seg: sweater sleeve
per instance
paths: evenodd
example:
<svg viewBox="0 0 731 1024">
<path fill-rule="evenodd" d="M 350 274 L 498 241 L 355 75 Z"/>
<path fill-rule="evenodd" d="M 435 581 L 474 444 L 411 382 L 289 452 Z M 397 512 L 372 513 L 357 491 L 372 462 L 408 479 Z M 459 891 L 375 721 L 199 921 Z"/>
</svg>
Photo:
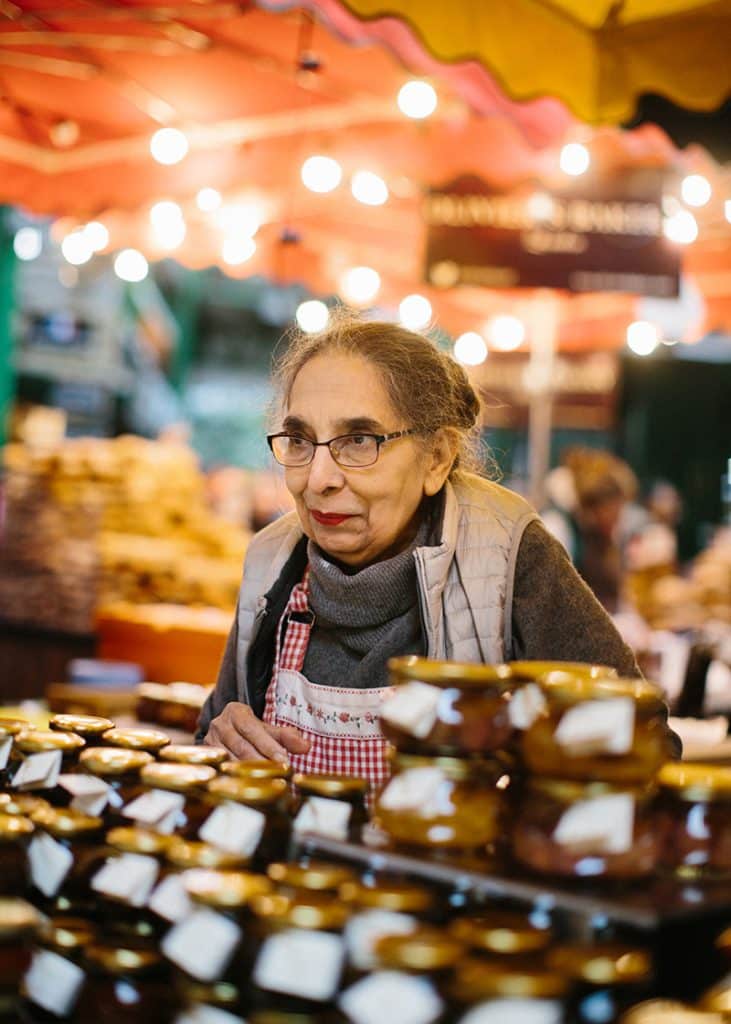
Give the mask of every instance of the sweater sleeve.
<svg viewBox="0 0 731 1024">
<path fill-rule="evenodd" d="M 525 530 L 519 548 L 515 572 L 512 618 L 512 660 L 550 660 L 587 662 L 609 665 L 625 676 L 637 676 L 641 674 L 631 650 L 623 641 L 607 613 L 573 566 L 563 546 L 538 522 L 532 522 Z"/>
<path fill-rule="evenodd" d="M 218 676 L 214 689 L 209 695 L 201 711 L 195 738 L 195 742 L 199 743 L 203 741 L 208 731 L 211 722 L 223 709 L 227 703 L 238 700 L 238 692 L 236 676 L 236 655 L 238 644 L 238 603 L 231 628 L 229 632 L 225 649 L 219 668 Z"/>
</svg>

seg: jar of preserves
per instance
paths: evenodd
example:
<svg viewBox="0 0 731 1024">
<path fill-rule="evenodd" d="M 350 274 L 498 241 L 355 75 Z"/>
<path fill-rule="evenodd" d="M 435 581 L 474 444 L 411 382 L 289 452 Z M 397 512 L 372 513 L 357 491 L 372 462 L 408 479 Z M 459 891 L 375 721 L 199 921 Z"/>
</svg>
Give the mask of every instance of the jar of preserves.
<svg viewBox="0 0 731 1024">
<path fill-rule="evenodd" d="M 291 765 L 273 760 L 265 759 L 253 759 L 240 761 L 227 760 L 222 763 L 219 769 L 222 774 L 227 775 L 258 780 L 264 780 L 276 778 L 290 779 L 292 775 Z"/>
<path fill-rule="evenodd" d="M 381 711 L 381 729 L 384 735 L 400 752 L 421 755 L 440 755 L 458 757 L 474 755 L 484 756 L 507 746 L 513 733 L 509 712 L 509 704 L 514 687 L 509 667 L 435 660 L 411 655 L 390 659 L 388 663 L 390 681 L 394 688 L 384 701 Z"/>
<path fill-rule="evenodd" d="M 669 763 L 662 768 L 658 776 L 660 791 L 658 802 L 658 826 L 661 836 L 661 865 L 684 878 L 731 878 L 731 767 L 693 763 Z"/>
<path fill-rule="evenodd" d="M 96 933 L 93 924 L 82 918 L 59 916 L 44 919 L 39 931 L 31 965 L 23 979 L 21 990 L 24 1001 L 23 1020 L 41 1024 L 71 1017 L 85 980 L 85 972 L 81 964 L 85 948 L 95 939 Z"/>
<path fill-rule="evenodd" d="M 538 960 L 550 945 L 553 937 L 550 929 L 536 927 L 527 915 L 516 911 L 492 910 L 481 916 L 468 916 L 455 919 L 449 926 L 450 933 L 472 951 L 473 955 L 480 954 L 494 959 L 521 961 Z"/>
<path fill-rule="evenodd" d="M 22 759 L 13 772 L 12 787 L 24 790 L 43 790 L 46 796 L 51 802 L 63 804 L 68 803 L 69 793 L 56 785 L 60 773 L 73 771 L 77 764 L 79 752 L 85 745 L 83 738 L 75 733 L 38 729 L 27 729 L 15 735 L 13 748 L 15 754 L 20 755 Z"/>
<path fill-rule="evenodd" d="M 374 951 L 376 943 L 386 935 L 402 935 L 412 933 L 433 916 L 436 910 L 436 901 L 433 891 L 422 885 L 385 878 L 373 879 L 373 884 L 366 884 L 362 881 L 344 883 L 339 887 L 338 897 L 351 907 L 351 914 L 345 929 L 345 938 L 349 963 L 348 982 L 352 981 L 366 971 L 374 969 L 378 963 Z"/>
<path fill-rule="evenodd" d="M 508 778 L 499 762 L 426 757 L 398 754 L 393 759 L 393 775 L 376 800 L 375 823 L 400 847 L 419 850 L 482 853 L 491 848 L 502 832 L 502 819 Z"/>
<path fill-rule="evenodd" d="M 103 717 L 77 714 L 53 714 L 49 722 L 49 729 L 57 731 L 75 733 L 83 738 L 88 742 L 93 742 L 104 733 L 115 727 L 114 722 Z"/>
<path fill-rule="evenodd" d="M 292 827 L 293 835 L 297 838 L 307 832 L 339 840 L 350 840 L 356 842 L 360 839 L 361 829 L 368 819 L 366 803 L 368 784 L 366 779 L 340 775 L 324 774 L 314 775 L 297 773 L 292 779 L 296 794 L 292 807 L 293 823 Z"/>
<path fill-rule="evenodd" d="M 154 762 L 142 767 L 140 774 L 141 781 L 148 791 L 135 801 L 125 807 L 123 814 L 127 817 L 132 817 L 146 827 L 169 833 L 175 831 L 188 838 L 194 838 L 213 807 L 206 789 L 207 784 L 217 776 L 215 768 L 209 765 Z"/>
<path fill-rule="evenodd" d="M 208 765 L 218 768 L 230 756 L 225 748 L 204 744 L 170 744 L 160 749 L 159 757 L 161 761 L 195 765 Z"/>
<path fill-rule="evenodd" d="M 170 982 L 169 971 L 160 953 L 148 945 L 121 938 L 117 941 L 96 942 L 86 947 L 83 964 L 88 976 L 77 1005 L 76 1020 L 80 1024 L 98 1024 L 103 1021 L 107 1024 L 171 1024 L 177 1011 Z"/>
<path fill-rule="evenodd" d="M 586 878 L 596 877 L 626 879 L 641 877 L 653 873 L 658 860 L 660 843 L 656 829 L 653 801 L 656 791 L 653 785 L 632 787 L 600 783 L 583 783 L 567 780 L 532 778 L 527 781 L 513 828 L 512 849 L 515 857 L 522 865 L 542 874 Z"/>
<path fill-rule="evenodd" d="M 233 853 L 248 857 L 253 866 L 263 866 L 284 856 L 288 848 L 291 823 L 288 811 L 289 789 L 287 782 L 282 778 L 262 779 L 250 779 L 231 776 L 220 776 L 208 782 L 207 791 L 215 807 L 198 832 L 199 838 Z"/>
<path fill-rule="evenodd" d="M 28 817 L 3 813 L 0 808 L 0 897 L 25 895 L 29 885 L 28 864 L 28 846 L 35 829 L 33 822 Z"/>
<path fill-rule="evenodd" d="M 164 747 L 170 743 L 169 736 L 163 731 L 151 728 L 137 727 L 139 728 L 113 728 L 102 734 L 102 740 L 109 746 L 118 747 L 129 750 L 142 751 L 155 755 Z"/>
<path fill-rule="evenodd" d="M 89 885 L 92 877 L 104 859 L 106 853 L 103 842 L 103 820 L 99 817 L 88 815 L 70 808 L 46 807 L 33 812 L 31 820 L 37 829 L 29 848 L 29 861 L 32 887 L 43 897 L 42 906 L 51 913 L 56 906 L 71 913 L 83 915 L 89 912 L 91 904 Z M 59 896 L 63 898 L 63 904 L 58 903 Z"/>
<path fill-rule="evenodd" d="M 170 836 L 150 829 L 132 826 L 123 826 L 110 829 L 106 835 L 106 859 L 103 875 L 96 875 L 92 884 L 99 901 L 99 912 L 105 926 L 104 939 L 116 934 L 135 935 L 152 939 L 161 936 L 170 919 L 158 913 L 155 894 L 165 875 L 166 856 L 171 840 Z"/>
<path fill-rule="evenodd" d="M 546 710 L 537 716 L 523 733 L 521 747 L 526 766 L 533 774 L 559 778 L 636 784 L 651 780 L 661 765 L 672 758 L 674 749 L 667 723 L 667 713 L 660 688 L 644 680 L 603 677 L 594 679 L 556 672 L 543 677 L 541 685 L 547 704 Z"/>
<path fill-rule="evenodd" d="M 0 1019 L 16 1023 L 19 1018 L 19 979 L 23 977 L 31 963 L 32 955 L 32 945 L 41 925 L 41 916 L 34 906 L 24 900 L 16 898 L 0 898 Z"/>
<path fill-rule="evenodd" d="M 623 1011 L 650 995 L 652 976 L 652 960 L 649 952 L 642 948 L 602 942 L 585 945 L 556 945 L 546 954 L 546 965 L 571 982 L 572 988 L 568 1004 L 567 1024 L 594 1024 L 598 1021 L 612 1022 L 618 1019 Z"/>
<path fill-rule="evenodd" d="M 140 775 L 141 768 L 155 760 L 152 755 L 146 751 L 112 747 L 89 747 L 80 753 L 79 766 L 81 770 L 104 781 L 110 787 L 109 805 L 106 812 L 107 826 L 129 825 L 129 820 L 124 818 L 120 812 L 124 806 L 140 795 L 143 791 Z"/>
<path fill-rule="evenodd" d="M 565 1001 L 571 985 L 565 977 L 543 965 L 527 965 L 509 960 L 487 960 L 483 958 L 466 958 L 457 968 L 450 991 L 453 1006 L 463 1009 L 464 1015 L 454 1015 L 459 1024 L 506 1024 L 519 1021 L 531 1024 L 565 1024 Z"/>
</svg>

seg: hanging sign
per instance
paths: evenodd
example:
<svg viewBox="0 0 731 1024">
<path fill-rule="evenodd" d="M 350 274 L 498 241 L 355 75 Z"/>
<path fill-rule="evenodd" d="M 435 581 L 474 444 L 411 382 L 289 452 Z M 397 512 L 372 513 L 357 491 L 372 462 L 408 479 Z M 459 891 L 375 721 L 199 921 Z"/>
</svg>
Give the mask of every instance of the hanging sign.
<svg viewBox="0 0 731 1024">
<path fill-rule="evenodd" d="M 617 291 L 669 298 L 678 294 L 680 259 L 677 247 L 665 239 L 662 230 L 662 173 L 655 169 L 625 170 L 551 192 L 533 187 L 507 192 L 495 191 L 477 176 L 461 176 L 442 188 L 431 190 L 424 199 L 423 213 L 427 226 L 425 279 L 435 287 L 449 288 L 459 284 L 489 288 L 554 287 L 576 292 Z"/>
</svg>

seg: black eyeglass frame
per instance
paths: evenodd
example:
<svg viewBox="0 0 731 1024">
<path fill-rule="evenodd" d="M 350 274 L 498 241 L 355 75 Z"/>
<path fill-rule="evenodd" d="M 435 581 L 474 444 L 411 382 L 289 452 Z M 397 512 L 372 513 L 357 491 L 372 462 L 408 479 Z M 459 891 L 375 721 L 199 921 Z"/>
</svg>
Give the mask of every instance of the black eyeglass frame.
<svg viewBox="0 0 731 1024">
<path fill-rule="evenodd" d="M 343 468 L 367 468 L 377 463 L 380 453 L 381 446 L 387 442 L 401 437 L 413 435 L 419 432 L 414 427 L 405 430 L 397 431 L 386 434 L 376 434 L 365 432 L 357 432 L 340 435 L 323 442 L 315 442 L 296 434 L 281 432 L 267 435 L 266 439 L 273 456 L 278 463 L 286 468 L 302 468 L 311 464 L 314 459 L 316 447 L 327 446 L 334 461 Z M 353 465 L 342 464 L 330 446 L 336 442 L 353 437 L 367 437 L 376 440 L 376 456 L 372 462 Z M 280 437 L 293 437 L 306 442 L 312 446 L 311 456 L 307 461 L 291 465 L 280 462 L 274 450 L 274 441 Z"/>
</svg>

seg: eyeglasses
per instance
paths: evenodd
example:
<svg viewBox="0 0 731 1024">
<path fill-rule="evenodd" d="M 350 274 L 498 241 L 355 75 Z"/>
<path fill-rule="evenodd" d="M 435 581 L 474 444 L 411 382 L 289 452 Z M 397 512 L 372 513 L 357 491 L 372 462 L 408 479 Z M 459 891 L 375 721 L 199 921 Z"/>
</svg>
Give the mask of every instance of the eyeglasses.
<svg viewBox="0 0 731 1024">
<path fill-rule="evenodd" d="M 360 468 L 372 465 L 378 460 L 381 444 L 416 433 L 415 429 L 408 429 L 387 434 L 351 434 L 338 436 L 328 441 L 316 442 L 293 434 L 279 433 L 267 436 L 267 441 L 276 461 L 286 467 L 294 468 L 309 465 L 313 460 L 316 447 L 327 446 L 332 457 L 337 464 L 345 468 Z"/>
</svg>

